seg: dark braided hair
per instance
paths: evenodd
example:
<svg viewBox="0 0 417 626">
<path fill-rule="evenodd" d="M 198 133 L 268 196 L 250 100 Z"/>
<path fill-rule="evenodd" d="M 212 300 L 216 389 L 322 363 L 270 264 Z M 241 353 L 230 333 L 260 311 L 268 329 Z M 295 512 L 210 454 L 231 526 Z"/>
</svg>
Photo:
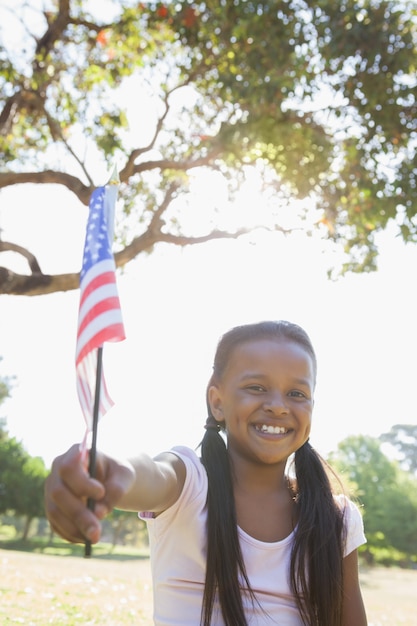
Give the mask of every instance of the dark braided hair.
<svg viewBox="0 0 417 626">
<path fill-rule="evenodd" d="M 304 622 L 312 626 L 333 625 L 338 626 L 342 623 L 343 557 L 343 515 L 340 509 L 335 503 L 328 473 L 333 472 L 307 441 L 295 454 L 294 462 L 297 481 L 297 502 L 299 509 L 299 518 L 293 545 L 290 569 L 291 584 L 295 593 L 296 601 Z"/>
<path fill-rule="evenodd" d="M 291 558 L 290 572 L 291 584 L 303 623 L 310 626 L 341 626 L 342 606 L 342 551 L 343 517 L 334 500 L 331 486 L 327 473 L 327 466 L 307 441 L 295 454 L 296 496 L 299 512 Z M 256 597 L 250 586 L 239 543 L 231 467 L 225 439 L 221 432 L 223 426 L 214 419 L 207 399 L 208 415 L 205 434 L 201 444 L 201 455 L 208 477 L 207 520 L 207 563 L 201 622 L 201 626 L 210 626 L 216 597 L 219 603 L 225 626 L 247 626 L 241 594 L 246 593 L 252 602 L 256 603 Z M 246 342 L 262 339 L 284 339 L 302 346 L 312 359 L 315 373 L 317 368 L 316 356 L 309 337 L 300 326 L 286 321 L 267 321 L 233 328 L 222 337 L 217 346 L 212 375 L 207 389 L 216 381 L 220 380 L 236 347 Z M 242 590 L 239 581 L 239 577 L 244 581 L 246 589 Z"/>
</svg>

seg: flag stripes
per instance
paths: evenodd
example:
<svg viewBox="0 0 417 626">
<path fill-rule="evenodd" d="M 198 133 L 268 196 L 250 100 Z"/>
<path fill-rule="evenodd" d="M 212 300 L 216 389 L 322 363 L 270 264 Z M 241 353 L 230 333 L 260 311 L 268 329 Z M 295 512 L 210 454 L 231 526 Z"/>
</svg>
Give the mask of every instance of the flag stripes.
<svg viewBox="0 0 417 626">
<path fill-rule="evenodd" d="M 114 257 L 112 251 L 112 243 L 109 235 L 112 231 L 112 225 L 108 221 L 108 214 L 113 220 L 115 196 L 114 186 L 96 188 L 91 196 L 80 282 L 80 298 L 76 352 L 76 372 L 78 397 L 88 430 L 92 428 L 94 409 L 97 368 L 97 351 L 107 341 L 122 341 L 125 336 L 116 281 Z M 99 417 L 105 414 L 113 404 L 109 395 L 102 369 L 100 381 Z"/>
</svg>

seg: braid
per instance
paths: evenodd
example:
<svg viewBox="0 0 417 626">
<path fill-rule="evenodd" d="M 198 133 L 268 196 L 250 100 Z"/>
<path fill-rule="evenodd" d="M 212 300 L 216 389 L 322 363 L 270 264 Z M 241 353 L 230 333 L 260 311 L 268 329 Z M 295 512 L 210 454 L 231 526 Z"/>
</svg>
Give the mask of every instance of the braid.
<svg viewBox="0 0 417 626">
<path fill-rule="evenodd" d="M 295 465 L 298 491 L 297 498 L 299 509 L 299 519 L 292 550 L 290 576 L 291 582 L 303 621 L 311 626 L 342 626 L 342 560 L 343 515 L 335 502 L 327 471 L 328 466 L 307 441 L 295 454 Z"/>
<path fill-rule="evenodd" d="M 206 578 L 204 590 L 201 625 L 210 626 L 215 598 L 217 593 L 226 626 L 246 626 L 247 622 L 244 613 L 238 576 L 240 572 L 250 590 L 249 582 L 246 574 L 238 536 L 236 514 L 231 473 L 226 445 L 219 431 L 221 427 L 210 413 L 205 426 L 206 431 L 201 444 L 201 455 L 208 477 L 208 498 L 207 502 L 208 518 L 208 531 Z"/>
</svg>

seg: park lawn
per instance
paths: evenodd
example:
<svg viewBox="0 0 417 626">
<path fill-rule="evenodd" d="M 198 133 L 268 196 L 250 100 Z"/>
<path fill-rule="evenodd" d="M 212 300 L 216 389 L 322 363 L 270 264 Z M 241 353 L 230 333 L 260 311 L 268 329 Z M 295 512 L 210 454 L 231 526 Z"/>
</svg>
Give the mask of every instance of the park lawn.
<svg viewBox="0 0 417 626">
<path fill-rule="evenodd" d="M 394 568 L 375 567 L 361 570 L 361 585 L 368 618 L 368 626 L 417 626 L 417 570 Z"/>
<path fill-rule="evenodd" d="M 0 625 L 23 624 L 27 626 L 46 626 L 50 624 L 67 625 L 134 626 L 152 626 L 152 594 L 149 563 L 148 558 L 104 558 L 100 555 L 87 559 L 71 556 L 55 556 L 44 554 L 0 549 Z M 369 626 L 417 626 L 417 571 L 378 567 L 361 571 L 362 588 L 367 610 Z"/>
<path fill-rule="evenodd" d="M 133 626 L 149 626 L 152 622 L 152 594 L 148 559 L 120 560 L 113 559 L 53 556 L 36 553 L 7 550 L 0 550 L 0 625 L 24 624 L 28 626 L 67 625 Z"/>
</svg>

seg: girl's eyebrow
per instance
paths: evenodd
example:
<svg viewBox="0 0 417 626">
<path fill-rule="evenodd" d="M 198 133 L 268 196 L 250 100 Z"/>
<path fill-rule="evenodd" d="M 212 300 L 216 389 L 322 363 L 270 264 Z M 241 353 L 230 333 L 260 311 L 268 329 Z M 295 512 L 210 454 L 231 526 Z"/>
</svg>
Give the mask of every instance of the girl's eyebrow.
<svg viewBox="0 0 417 626">
<path fill-rule="evenodd" d="M 241 380 L 244 381 L 249 380 L 254 378 L 266 380 L 269 376 L 266 374 L 254 371 L 255 372 L 249 372 L 242 375 Z M 311 388 L 311 384 L 308 379 L 304 378 L 294 378 L 291 382 L 295 384 Z"/>
<path fill-rule="evenodd" d="M 301 378 L 298 378 L 294 379 L 294 381 L 296 384 L 305 386 L 310 387 L 311 385 L 311 384 L 307 379 Z"/>
<path fill-rule="evenodd" d="M 253 371 L 255 372 L 249 372 L 242 375 L 241 379 L 244 380 L 255 378 L 259 378 L 266 379 L 268 376 L 265 374 L 259 372 Z"/>
</svg>

